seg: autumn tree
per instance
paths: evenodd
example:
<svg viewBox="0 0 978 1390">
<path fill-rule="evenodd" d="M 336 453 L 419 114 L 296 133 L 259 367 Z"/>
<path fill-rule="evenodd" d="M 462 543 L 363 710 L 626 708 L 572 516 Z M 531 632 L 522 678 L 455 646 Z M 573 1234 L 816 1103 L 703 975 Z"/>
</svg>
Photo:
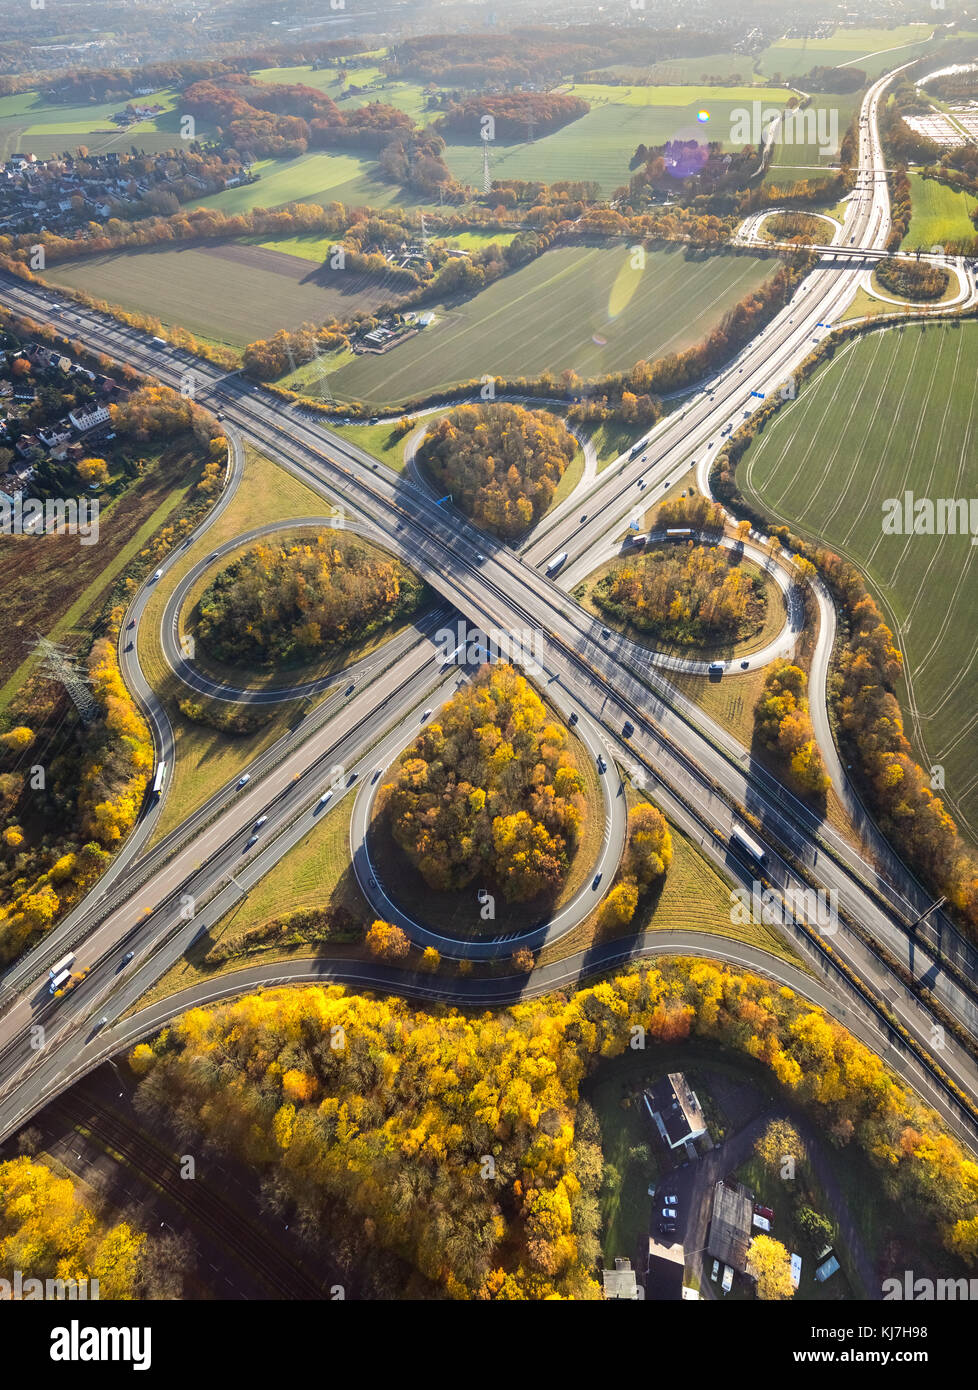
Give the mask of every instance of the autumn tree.
<svg viewBox="0 0 978 1390">
<path fill-rule="evenodd" d="M 618 562 L 592 588 L 591 597 L 604 611 L 665 642 L 686 645 L 747 637 L 763 623 L 767 600 L 763 579 L 741 567 L 734 552 L 721 546 L 709 547 L 692 544 L 659 546 L 632 559 Z"/>
<path fill-rule="evenodd" d="M 480 525 L 507 539 L 521 534 L 548 509 L 563 473 L 576 452 L 577 443 L 559 418 L 543 410 L 532 411 L 516 405 L 501 403 L 461 406 L 431 425 L 416 454 L 417 462 L 435 478 L 439 486 L 452 493 L 455 503 Z"/>
<path fill-rule="evenodd" d="M 323 531 L 312 537 L 259 542 L 220 571 L 199 599 L 197 638 L 203 648 L 218 660 L 236 665 L 277 666 L 292 664 L 359 642 L 384 628 L 387 624 L 416 610 L 427 592 L 421 580 L 397 559 L 340 532 Z"/>
<path fill-rule="evenodd" d="M 531 684 L 510 665 L 501 663 L 485 666 L 477 678 L 454 697 L 420 735 L 402 759 L 393 780 L 381 787 L 380 799 L 392 836 L 431 887 L 444 891 L 465 887 L 478 874 L 499 884 L 508 901 L 525 901 L 558 891 L 579 838 L 585 808 L 584 783 L 562 726 L 551 716 Z"/>
<path fill-rule="evenodd" d="M 778 661 L 770 667 L 754 711 L 755 737 L 762 746 L 775 754 L 784 763 L 789 782 L 800 792 L 824 797 L 830 784 L 816 740 L 810 716 L 807 695 L 807 677 L 801 668 L 786 661 Z"/>
<path fill-rule="evenodd" d="M 755 1152 L 768 1171 L 779 1175 L 793 1177 L 795 1169 L 801 1162 L 804 1152 L 802 1142 L 795 1128 L 786 1119 L 775 1119 L 770 1122 L 755 1144 Z"/>
<path fill-rule="evenodd" d="M 88 485 L 95 484 L 101 486 L 108 482 L 109 476 L 108 465 L 104 459 L 96 457 L 87 457 L 80 460 L 77 465 L 77 473 L 82 482 Z"/>
<path fill-rule="evenodd" d="M 409 941 L 403 930 L 396 925 L 377 919 L 368 930 L 366 937 L 366 944 L 371 955 L 384 960 L 396 961 L 407 955 L 409 948 Z"/>
<path fill-rule="evenodd" d="M 794 1292 L 789 1254 L 784 1245 L 765 1234 L 760 1234 L 751 1239 L 747 1255 L 747 1271 L 755 1280 L 758 1299 L 765 1301 L 790 1299 Z"/>
</svg>

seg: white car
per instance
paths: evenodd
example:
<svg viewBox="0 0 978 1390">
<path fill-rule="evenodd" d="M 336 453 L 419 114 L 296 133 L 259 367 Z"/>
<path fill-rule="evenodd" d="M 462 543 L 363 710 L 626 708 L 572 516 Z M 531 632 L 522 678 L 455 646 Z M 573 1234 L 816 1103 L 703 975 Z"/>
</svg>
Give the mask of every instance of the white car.
<svg viewBox="0 0 978 1390">
<path fill-rule="evenodd" d="M 665 1204 L 671 1207 L 677 1206 L 679 1200 L 677 1195 L 670 1194 L 663 1197 L 662 1199 Z"/>
<path fill-rule="evenodd" d="M 330 790 L 320 796 L 318 803 L 320 806 L 324 805 L 328 802 L 331 797 L 332 793 Z"/>
<path fill-rule="evenodd" d="M 250 781 L 250 773 L 245 773 L 238 779 L 237 786 L 242 787 Z"/>
<path fill-rule="evenodd" d="M 661 1215 L 664 1220 L 677 1220 L 677 1209 L 670 1207 L 664 1207 L 662 1210 Z"/>
</svg>

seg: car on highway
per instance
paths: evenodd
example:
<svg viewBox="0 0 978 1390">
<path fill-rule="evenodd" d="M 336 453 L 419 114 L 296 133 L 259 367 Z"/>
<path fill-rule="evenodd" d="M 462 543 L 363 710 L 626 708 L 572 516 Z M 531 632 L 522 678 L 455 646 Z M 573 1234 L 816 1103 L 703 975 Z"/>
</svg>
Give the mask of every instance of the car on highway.
<svg viewBox="0 0 978 1390">
<path fill-rule="evenodd" d="M 133 618 L 127 623 L 127 628 L 131 629 L 135 627 L 137 621 Z"/>
<path fill-rule="evenodd" d="M 236 785 L 240 788 L 247 784 L 250 780 L 250 773 L 244 773 L 238 780 Z"/>
<path fill-rule="evenodd" d="M 383 767 L 379 766 L 374 769 L 371 780 L 373 784 L 379 779 L 383 772 Z"/>
<path fill-rule="evenodd" d="M 723 663 L 718 661 L 714 661 L 709 664 L 708 670 L 709 674 L 722 674 L 724 669 Z"/>
<path fill-rule="evenodd" d="M 121 965 L 126 965 L 134 959 L 134 951 L 130 950 L 122 957 Z"/>
<path fill-rule="evenodd" d="M 153 576 L 153 582 L 155 582 L 162 578 L 163 574 L 162 568 L 158 568 L 155 572 Z"/>
<path fill-rule="evenodd" d="M 601 634 L 603 639 L 607 639 L 610 638 L 611 634 L 610 630 L 606 627 L 603 627 Z"/>
<path fill-rule="evenodd" d="M 592 882 L 592 889 L 593 891 L 597 889 L 602 879 L 602 872 L 599 872 L 594 875 Z"/>
<path fill-rule="evenodd" d="M 637 486 L 641 490 L 645 489 L 647 485 L 647 480 L 643 478 L 638 480 Z"/>
<path fill-rule="evenodd" d="M 432 710 L 429 708 L 424 711 L 421 717 L 421 722 L 425 721 L 432 715 Z"/>
<path fill-rule="evenodd" d="M 259 817 L 254 824 L 254 829 L 258 830 L 267 822 L 268 818 L 267 814 L 266 814 Z"/>
<path fill-rule="evenodd" d="M 749 668 L 749 660 L 746 659 L 741 661 L 741 669 L 745 670 Z"/>
<path fill-rule="evenodd" d="M 580 522 L 582 523 L 586 521 L 587 517 L 587 513 L 586 512 L 581 515 Z"/>
<path fill-rule="evenodd" d="M 634 726 L 631 722 L 626 720 L 623 726 L 622 733 L 624 738 L 630 738 L 634 732 Z"/>
<path fill-rule="evenodd" d="M 246 851 L 252 847 L 258 842 L 259 836 L 258 834 L 253 834 L 247 841 L 243 852 Z"/>
<path fill-rule="evenodd" d="M 572 711 L 569 717 L 569 723 L 573 725 L 577 723 L 579 719 L 579 715 L 576 711 Z"/>
<path fill-rule="evenodd" d="M 477 552 L 476 559 L 478 563 L 483 563 L 486 561 L 486 557 L 482 552 Z"/>
<path fill-rule="evenodd" d="M 597 758 L 597 765 L 599 773 L 604 773 L 608 767 L 602 754 L 599 754 Z"/>
<path fill-rule="evenodd" d="M 322 794 L 319 799 L 317 804 L 321 806 L 325 805 L 330 799 L 332 795 L 332 791 L 330 790 Z"/>
</svg>

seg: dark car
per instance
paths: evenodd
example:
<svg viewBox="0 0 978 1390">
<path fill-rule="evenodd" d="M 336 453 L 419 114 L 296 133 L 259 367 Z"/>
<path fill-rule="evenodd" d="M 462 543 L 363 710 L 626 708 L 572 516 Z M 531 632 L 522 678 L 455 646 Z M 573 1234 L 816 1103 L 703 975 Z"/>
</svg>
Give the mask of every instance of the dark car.
<svg viewBox="0 0 978 1390">
<path fill-rule="evenodd" d="M 668 1221 L 666 1222 L 659 1222 L 657 1226 L 658 1231 L 662 1234 L 674 1234 L 676 1231 L 676 1223 L 673 1221 Z"/>
<path fill-rule="evenodd" d="M 625 739 L 630 738 L 634 732 L 634 725 L 629 721 L 625 721 L 622 732 Z"/>
<path fill-rule="evenodd" d="M 569 724 L 575 724 L 578 722 L 579 716 L 577 712 L 573 710 L 569 717 Z"/>
</svg>

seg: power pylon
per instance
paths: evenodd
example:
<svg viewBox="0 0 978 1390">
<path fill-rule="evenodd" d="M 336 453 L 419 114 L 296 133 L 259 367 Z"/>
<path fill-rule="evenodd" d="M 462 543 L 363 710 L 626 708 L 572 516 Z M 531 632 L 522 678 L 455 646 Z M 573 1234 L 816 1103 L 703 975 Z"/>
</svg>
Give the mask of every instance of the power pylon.
<svg viewBox="0 0 978 1390">
<path fill-rule="evenodd" d="M 77 662 L 64 646 L 40 635 L 34 647 L 41 656 L 40 668 L 47 677 L 63 686 L 76 709 L 82 722 L 87 726 L 99 716 L 99 707 L 90 690 L 91 681 L 81 671 Z"/>
</svg>

